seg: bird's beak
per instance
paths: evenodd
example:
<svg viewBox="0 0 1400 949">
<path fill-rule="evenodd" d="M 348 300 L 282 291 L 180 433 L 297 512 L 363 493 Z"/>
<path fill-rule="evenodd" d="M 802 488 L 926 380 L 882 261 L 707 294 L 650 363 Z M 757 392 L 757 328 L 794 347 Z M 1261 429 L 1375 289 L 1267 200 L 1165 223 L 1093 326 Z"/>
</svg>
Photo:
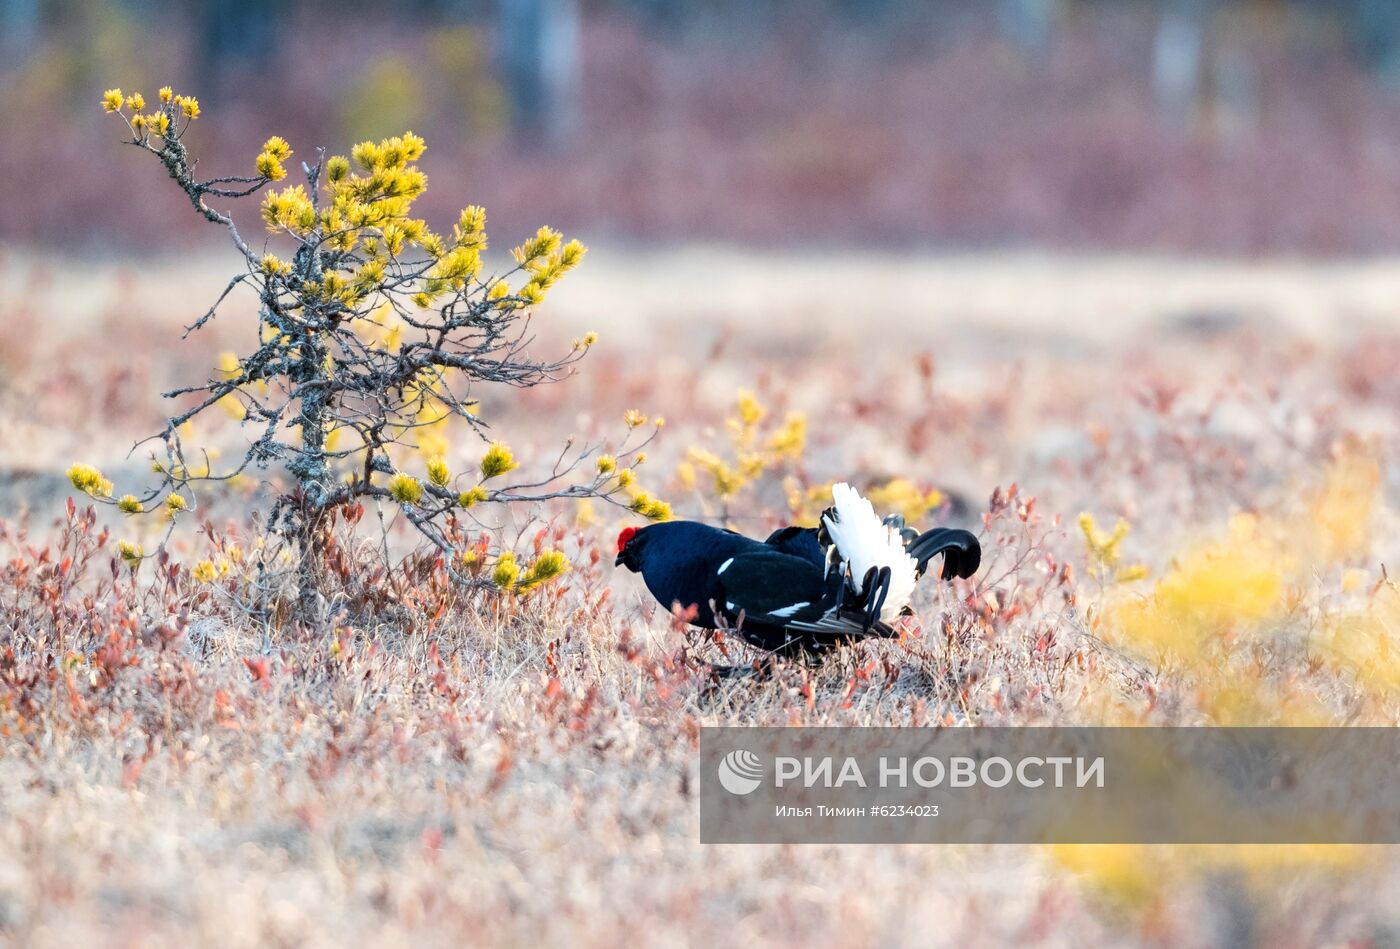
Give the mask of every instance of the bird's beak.
<svg viewBox="0 0 1400 949">
<path fill-rule="evenodd" d="M 616 558 L 614 564 L 615 567 L 622 566 L 624 557 L 623 553 L 619 553 Z"/>
</svg>

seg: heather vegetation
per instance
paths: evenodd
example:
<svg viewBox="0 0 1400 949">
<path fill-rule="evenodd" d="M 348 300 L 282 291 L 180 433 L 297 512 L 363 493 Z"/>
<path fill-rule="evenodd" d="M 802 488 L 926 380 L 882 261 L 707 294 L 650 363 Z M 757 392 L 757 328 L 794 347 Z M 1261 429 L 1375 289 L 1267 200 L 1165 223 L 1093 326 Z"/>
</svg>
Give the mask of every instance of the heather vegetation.
<svg viewBox="0 0 1400 949">
<path fill-rule="evenodd" d="M 1364 938 L 1389 924 L 1390 859 L 1378 848 L 700 848 L 695 842 L 696 728 L 709 724 L 1393 724 L 1399 699 L 1389 471 L 1396 449 L 1389 337 L 1282 334 L 1252 323 L 1206 330 L 1144 324 L 1110 344 L 1065 329 L 1056 353 L 972 324 L 867 336 L 866 367 L 835 391 L 830 379 L 849 370 L 840 336 L 795 352 L 789 331 L 735 310 L 700 332 L 664 312 L 626 332 L 565 283 L 540 323 L 541 345 L 567 345 L 588 324 L 601 332 L 585 370 L 559 385 L 483 393 L 476 418 L 511 436 L 515 479 L 538 480 L 570 434 L 594 442 L 639 404 L 666 417 L 645 467 L 678 516 L 727 520 L 752 535 L 811 516 L 829 482 L 849 477 L 888 508 L 978 530 L 986 564 L 974 579 L 920 587 L 916 624 L 900 639 L 844 651 L 820 667 L 780 666 L 771 680 L 713 684 L 708 663 L 752 659 L 740 641 L 686 630 L 611 566 L 613 536 L 638 517 L 612 505 L 569 500 L 481 506 L 456 570 L 389 497 L 327 524 L 324 623 L 298 616 L 296 578 L 264 516 L 290 476 L 279 470 L 201 487 L 197 510 L 133 517 L 71 489 L 60 457 L 36 458 L 6 482 L 4 621 L 10 636 L 0 663 L 3 805 L 0 889 L 6 933 L 67 942 L 102 930 L 147 940 L 408 939 L 446 931 L 502 940 L 607 938 L 640 924 L 661 942 L 745 932 L 757 939 L 1036 939 L 1048 944 L 1211 943 L 1238 926 L 1270 945 Z M 188 312 L 148 289 L 167 272 L 143 268 L 141 281 L 103 277 L 106 327 L 131 344 L 82 377 L 62 371 L 75 345 L 44 324 L 29 281 L 7 285 L 11 327 L 48 341 L 28 364 L 8 366 L 0 398 L 16 440 L 49 430 L 55 451 L 84 456 L 118 486 L 154 475 L 124 454 L 161 409 L 154 392 L 218 357 L 257 316 L 256 300 L 231 300 L 228 314 L 179 343 Z M 508 580 L 553 549 L 572 567 L 523 595 L 471 594 L 459 575 Z M 217 460 L 234 456 L 244 428 L 235 414 L 217 412 L 184 436 Z M 448 470 L 473 470 L 483 452 L 460 417 L 445 432 Z M 152 356 L 144 339 L 191 353 L 171 364 Z"/>
<path fill-rule="evenodd" d="M 1382 69 L 1348 53 L 1321 4 L 1011 2 L 984 19 L 958 4 L 717 4 L 559 4 L 576 12 L 574 125 L 522 112 L 487 49 L 506 26 L 433 3 L 409 13 L 323 3 L 198 5 L 278 24 L 264 59 L 238 60 L 197 39 L 203 12 L 154 15 L 145 4 L 0 3 L 0 27 L 42 7 L 54 24 L 0 66 L 18 91 L 0 124 L 6 191 L 0 248 L 0 945 L 296 945 L 1388 945 L 1400 929 L 1400 866 L 1389 847 L 875 847 L 698 845 L 699 733 L 705 726 L 1396 725 L 1400 717 L 1397 265 L 930 251 L 927 242 L 1300 251 L 1376 250 L 1400 233 L 1394 113 Z M 973 576 L 921 581 L 894 637 L 835 648 L 820 661 L 770 661 L 731 631 L 694 629 L 613 563 L 620 529 L 681 517 L 760 537 L 785 524 L 813 525 L 841 481 L 913 524 L 974 531 L 982 554 Z M 169 65 L 174 76 L 210 74 L 205 101 L 144 84 Z M 1174 101 L 1168 67 L 1211 22 Z M 728 240 L 726 247 L 641 245 L 656 236 Z M 94 107 L 93 69 L 124 77 Z M 1017 32 L 1036 11 L 1057 10 L 1039 37 Z"/>
</svg>

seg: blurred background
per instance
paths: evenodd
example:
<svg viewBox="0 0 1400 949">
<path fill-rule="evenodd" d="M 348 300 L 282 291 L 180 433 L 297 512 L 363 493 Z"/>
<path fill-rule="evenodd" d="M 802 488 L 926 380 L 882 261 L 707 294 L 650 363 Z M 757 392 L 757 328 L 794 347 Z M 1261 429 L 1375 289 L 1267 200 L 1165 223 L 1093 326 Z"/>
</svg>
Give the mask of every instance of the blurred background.
<svg viewBox="0 0 1400 949">
<path fill-rule="evenodd" d="M 694 724 L 1375 724 L 1400 722 L 1400 376 L 1400 0 L 286 0 L 0 0 L 0 804 L 0 942 L 191 944 L 405 943 L 443 925 L 485 944 L 613 943 L 640 930 L 654 942 L 1282 946 L 1397 945 L 1400 867 L 1389 849 L 1161 849 L 697 848 L 692 792 Z M 488 208 L 494 258 L 547 223 L 593 248 L 531 322 L 531 354 L 564 353 L 589 330 L 602 335 L 575 378 L 529 391 L 481 385 L 479 419 L 536 473 L 566 444 L 615 445 L 630 409 L 666 419 L 638 481 L 677 512 L 766 535 L 847 479 L 915 520 L 979 529 L 986 558 L 974 584 L 921 585 L 922 631 L 905 642 L 713 698 L 677 657 L 689 646 L 632 575 L 611 571 L 611 540 L 632 515 L 602 505 L 550 510 L 575 569 L 539 614 L 442 615 L 415 568 L 363 580 L 373 603 L 327 640 L 280 632 L 260 590 L 270 472 L 197 495 L 197 520 L 105 516 L 99 541 L 64 514 L 73 463 L 96 465 L 123 495 L 153 479 L 144 439 L 174 410 L 158 393 L 208 379 L 257 339 L 257 295 L 235 292 L 201 331 L 185 335 L 243 260 L 98 104 L 105 88 L 154 94 L 167 83 L 203 104 L 186 137 L 203 177 L 249 173 L 267 136 L 285 135 L 301 159 L 411 129 L 426 138 L 429 190 L 414 208 L 441 232 L 469 202 Z M 217 467 L 246 452 L 251 426 L 219 410 L 186 436 Z M 173 558 L 95 602 L 120 542 Z M 528 545 L 536 510 L 482 515 L 501 546 Z M 255 250 L 291 251 L 259 224 L 259 197 L 228 204 Z M 462 430 L 445 457 L 453 472 L 476 472 L 484 445 Z M 194 611 L 185 659 L 158 618 Z M 190 571 L 234 558 L 242 565 L 208 584 Z M 99 679 L 114 654 L 141 665 Z M 17 673 L 11 641 L 39 657 Z"/>
<path fill-rule="evenodd" d="M 1357 255 L 1389 251 L 1400 242 L 1400 5 L 1390 0 L 675 0 L 422 0 L 394 4 L 344 0 L 204 0 L 178 5 L 144 0 L 0 0 L 0 78 L 7 93 L 0 120 L 1 243 L 89 251 L 168 247 L 172 233 L 218 241 L 135 151 L 116 149 L 114 125 L 96 106 L 100 90 L 115 85 L 147 91 L 168 83 L 201 98 L 206 115 L 188 139 L 209 173 L 249 172 L 259 145 L 270 133 L 285 134 L 303 158 L 314 144 L 339 152 L 356 140 L 414 129 L 429 138 L 427 216 L 445 219 L 466 201 L 481 203 L 513 239 L 545 221 L 593 240 L 874 246 L 893 249 L 1043 247 L 1215 254 Z"/>
</svg>

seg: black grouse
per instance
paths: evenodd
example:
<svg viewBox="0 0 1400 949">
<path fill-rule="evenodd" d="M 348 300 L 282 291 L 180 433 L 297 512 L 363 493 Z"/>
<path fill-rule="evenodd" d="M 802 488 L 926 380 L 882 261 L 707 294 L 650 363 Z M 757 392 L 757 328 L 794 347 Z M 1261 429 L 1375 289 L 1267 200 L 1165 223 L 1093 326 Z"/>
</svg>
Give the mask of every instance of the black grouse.
<svg viewBox="0 0 1400 949">
<path fill-rule="evenodd" d="M 763 543 L 734 532 L 695 522 L 677 521 L 623 529 L 618 538 L 616 564 L 642 574 L 646 586 L 663 606 L 694 610 L 693 625 L 711 629 L 725 627 L 737 630 L 749 644 L 776 655 L 818 655 L 837 644 L 868 636 L 893 636 L 892 622 L 909 604 L 915 583 L 935 556 L 943 555 L 942 578 L 971 577 L 980 564 L 980 546 L 975 536 L 965 530 L 938 528 L 919 534 L 905 526 L 901 517 L 878 519 L 869 501 L 844 482 L 833 486 L 833 506 L 825 511 L 817 528 L 786 527 L 775 532 Z"/>
</svg>

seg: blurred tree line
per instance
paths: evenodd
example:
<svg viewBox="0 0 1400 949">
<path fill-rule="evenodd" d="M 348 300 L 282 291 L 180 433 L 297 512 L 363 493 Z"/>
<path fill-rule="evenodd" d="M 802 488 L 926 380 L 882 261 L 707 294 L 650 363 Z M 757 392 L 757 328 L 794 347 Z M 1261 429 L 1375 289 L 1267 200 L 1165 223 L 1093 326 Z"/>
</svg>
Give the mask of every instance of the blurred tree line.
<svg viewBox="0 0 1400 949">
<path fill-rule="evenodd" d="M 1400 247 L 1400 0 L 406 0 L 400 3 L 339 0 L 0 0 L 0 77 L 14 106 L 0 114 L 0 157 L 10 168 L 0 240 L 101 246 L 109 228 L 164 219 L 166 193 L 114 194 L 90 155 L 111 137 L 93 106 L 94 91 L 117 85 L 148 91 L 170 82 L 197 91 L 223 121 L 206 129 L 212 174 L 247 174 L 245 156 L 274 129 L 296 129 L 301 140 L 331 143 L 381 138 L 410 129 L 433 129 L 432 174 L 489 204 L 505 229 L 528 226 L 540 212 L 567 226 L 632 237 L 779 241 L 825 239 L 1271 250 L 1377 251 Z M 45 161 L 31 160 L 35 128 L 43 128 Z"/>
<path fill-rule="evenodd" d="M 859 33 L 921 33 L 936 38 L 979 23 L 996 30 L 1031 57 L 1045 51 L 1062 25 L 1120 8 L 1151 11 L 1158 23 L 1149 79 L 1161 110 L 1208 132 L 1221 112 L 1248 116 L 1253 77 L 1248 63 L 1215 39 L 1222 26 L 1293 37 L 1312 35 L 1329 42 L 1341 37 L 1359 63 L 1386 86 L 1400 89 L 1400 0 L 996 0 L 975 4 L 957 0 L 406 0 L 393 6 L 393 15 L 408 27 L 470 26 L 491 40 L 483 56 L 504 98 L 505 117 L 521 145 L 563 144 L 578 128 L 582 22 L 588 17 L 623 14 L 676 41 L 693 36 L 762 36 L 801 21 Z M 297 22 L 323 24 L 385 9 L 367 0 L 192 0 L 173 15 L 155 0 L 0 0 L 0 52 L 11 69 L 48 40 L 101 43 L 100 32 L 115 29 L 112 18 L 123 13 L 137 21 L 154 19 L 187 30 L 206 74 L 258 67 L 272 59 Z M 391 90 L 401 77 L 384 74 L 373 86 Z M 478 63 L 458 70 L 468 83 L 483 71 Z M 474 43 L 474 34 L 459 33 L 461 43 Z"/>
</svg>

